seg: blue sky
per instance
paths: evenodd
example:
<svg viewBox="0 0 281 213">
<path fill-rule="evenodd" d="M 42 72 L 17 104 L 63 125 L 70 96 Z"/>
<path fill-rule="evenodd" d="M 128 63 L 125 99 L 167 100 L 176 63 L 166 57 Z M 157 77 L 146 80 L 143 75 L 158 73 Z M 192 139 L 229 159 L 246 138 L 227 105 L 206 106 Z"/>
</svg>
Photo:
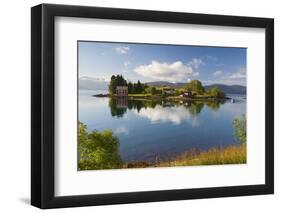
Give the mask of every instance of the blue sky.
<svg viewBox="0 0 281 213">
<path fill-rule="evenodd" d="M 79 77 L 87 77 L 109 80 L 112 74 L 122 74 L 128 80 L 134 82 L 138 80 L 142 82 L 160 81 L 179 82 L 187 82 L 193 79 L 201 80 L 204 85 L 216 83 L 221 83 L 229 85 L 246 85 L 246 48 L 235 48 L 213 47 L 199 46 L 177 45 L 141 44 L 121 43 L 89 42 L 82 41 L 78 42 L 79 60 L 78 65 Z"/>
</svg>

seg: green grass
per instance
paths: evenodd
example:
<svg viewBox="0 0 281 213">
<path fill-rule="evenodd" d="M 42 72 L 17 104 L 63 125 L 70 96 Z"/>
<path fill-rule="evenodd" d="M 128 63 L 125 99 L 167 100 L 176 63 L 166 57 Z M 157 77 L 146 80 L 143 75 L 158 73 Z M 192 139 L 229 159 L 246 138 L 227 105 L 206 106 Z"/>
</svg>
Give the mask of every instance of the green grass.
<svg viewBox="0 0 281 213">
<path fill-rule="evenodd" d="M 139 93 L 141 94 L 128 94 L 128 97 L 150 97 L 153 95 L 149 94 L 145 94 Z"/>
<path fill-rule="evenodd" d="M 185 166 L 208 165 L 231 164 L 246 164 L 246 144 L 242 144 L 240 145 L 234 145 L 221 149 L 216 148 L 212 148 L 208 150 L 203 152 L 199 152 L 195 150 L 191 150 L 184 153 L 168 161 L 160 161 L 156 163 L 138 162 L 131 163 L 123 165 L 123 168 L 134 168 L 157 167 L 162 167 Z"/>
</svg>

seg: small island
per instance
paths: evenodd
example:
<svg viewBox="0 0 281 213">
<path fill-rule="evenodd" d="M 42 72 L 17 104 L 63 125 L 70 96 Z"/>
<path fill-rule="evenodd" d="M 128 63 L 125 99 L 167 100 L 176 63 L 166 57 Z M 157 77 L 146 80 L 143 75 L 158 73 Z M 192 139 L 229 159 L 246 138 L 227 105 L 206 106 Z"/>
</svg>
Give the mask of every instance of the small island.
<svg viewBox="0 0 281 213">
<path fill-rule="evenodd" d="M 160 86 L 151 86 L 146 83 L 141 83 L 139 80 L 135 83 L 126 80 L 122 75 L 112 75 L 108 88 L 108 94 L 97 94 L 92 96 L 97 97 L 112 97 L 110 98 L 119 97 L 126 97 L 133 100 L 158 100 L 181 101 L 196 100 L 217 101 L 221 100 L 230 99 L 217 87 L 213 87 L 206 90 L 202 84 L 199 80 L 191 80 L 182 86 L 176 87 L 162 85 Z"/>
</svg>

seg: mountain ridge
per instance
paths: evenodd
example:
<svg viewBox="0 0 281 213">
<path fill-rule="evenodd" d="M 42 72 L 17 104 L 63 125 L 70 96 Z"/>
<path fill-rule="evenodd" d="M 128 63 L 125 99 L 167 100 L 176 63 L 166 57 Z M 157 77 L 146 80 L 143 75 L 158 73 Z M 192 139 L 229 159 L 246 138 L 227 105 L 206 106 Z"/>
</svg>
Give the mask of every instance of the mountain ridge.
<svg viewBox="0 0 281 213">
<path fill-rule="evenodd" d="M 96 78 L 88 77 L 84 76 L 79 78 L 79 89 L 88 90 L 107 90 L 108 88 L 109 82 L 102 78 Z M 203 87 L 207 90 L 211 88 L 216 86 L 217 87 L 225 93 L 228 94 L 246 94 L 246 88 L 245 86 L 237 85 L 214 84 L 210 84 L 212 85 L 206 85 Z M 173 87 L 177 88 L 182 87 L 187 83 L 173 83 L 165 81 L 155 81 L 153 82 L 147 82 L 146 84 L 149 86 L 166 86 Z"/>
<path fill-rule="evenodd" d="M 213 84 L 209 85 L 204 85 L 204 88 L 207 90 L 213 87 L 217 87 L 223 91 L 224 93 L 229 94 L 246 94 L 246 87 L 241 85 L 235 85 L 217 84 Z M 174 83 L 163 81 L 155 81 L 153 82 L 147 82 L 146 84 L 150 86 L 164 86 L 177 87 L 181 87 L 185 85 L 187 83 Z"/>
</svg>

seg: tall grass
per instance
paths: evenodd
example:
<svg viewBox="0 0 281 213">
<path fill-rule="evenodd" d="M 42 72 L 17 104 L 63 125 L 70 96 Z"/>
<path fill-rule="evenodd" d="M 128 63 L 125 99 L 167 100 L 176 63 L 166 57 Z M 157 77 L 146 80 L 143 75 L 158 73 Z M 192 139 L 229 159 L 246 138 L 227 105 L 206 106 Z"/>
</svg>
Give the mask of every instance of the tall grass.
<svg viewBox="0 0 281 213">
<path fill-rule="evenodd" d="M 196 150 L 191 150 L 184 153 L 178 156 L 171 160 L 159 161 L 157 163 L 137 162 L 127 164 L 122 166 L 125 168 L 133 168 L 156 167 L 162 167 L 185 166 L 208 165 L 232 164 L 242 164 L 246 163 L 246 143 L 238 145 L 232 145 L 225 148 L 212 148 L 206 151 L 199 152 Z"/>
<path fill-rule="evenodd" d="M 246 144 L 242 144 L 240 145 L 233 145 L 223 149 L 213 148 L 203 152 L 198 153 L 198 154 L 190 152 L 187 152 L 177 157 L 173 160 L 172 161 L 160 162 L 158 166 L 181 166 L 202 165 L 208 165 L 229 164 L 242 164 L 246 163 Z"/>
</svg>

